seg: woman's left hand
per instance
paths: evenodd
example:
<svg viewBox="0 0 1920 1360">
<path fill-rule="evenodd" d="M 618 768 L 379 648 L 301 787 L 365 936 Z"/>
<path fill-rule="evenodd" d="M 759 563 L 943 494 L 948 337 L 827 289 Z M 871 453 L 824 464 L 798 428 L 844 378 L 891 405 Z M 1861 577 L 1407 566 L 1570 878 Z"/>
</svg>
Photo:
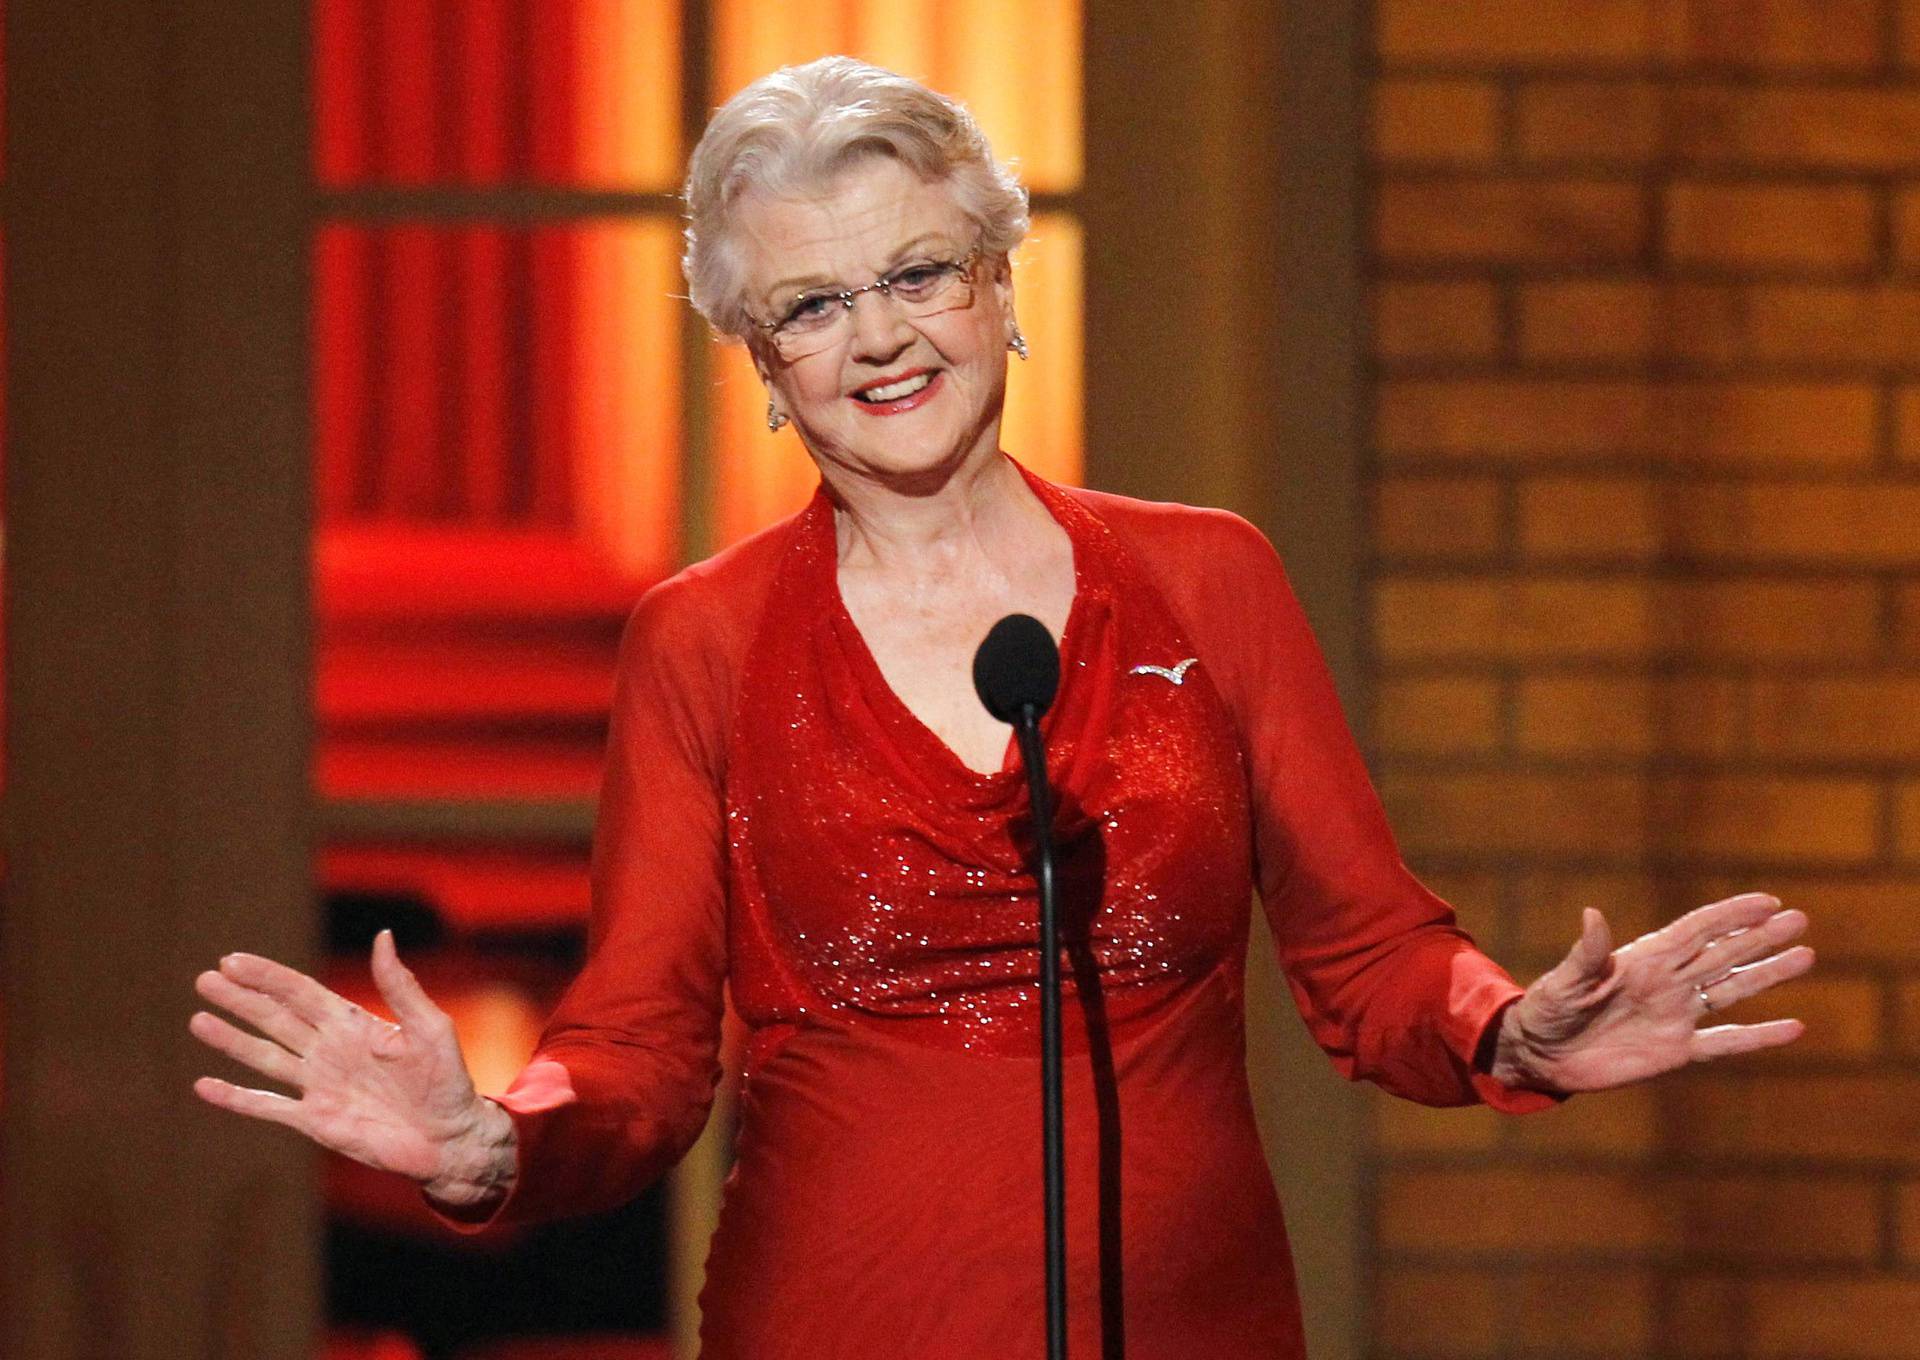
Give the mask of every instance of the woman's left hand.
<svg viewBox="0 0 1920 1360">
<path fill-rule="evenodd" d="M 1663 928 L 1615 949 L 1604 916 L 1592 907 L 1584 911 L 1582 936 L 1563 961 L 1534 982 L 1503 1016 L 1490 1075 L 1507 1084 L 1565 1093 L 1620 1087 L 1695 1062 L 1784 1045 L 1799 1037 L 1805 1027 L 1795 1019 L 1701 1027 L 1698 1022 L 1776 984 L 1805 974 L 1815 961 L 1811 947 L 1786 947 L 1806 930 L 1807 916 L 1764 893 L 1745 893 L 1695 909 Z"/>
</svg>

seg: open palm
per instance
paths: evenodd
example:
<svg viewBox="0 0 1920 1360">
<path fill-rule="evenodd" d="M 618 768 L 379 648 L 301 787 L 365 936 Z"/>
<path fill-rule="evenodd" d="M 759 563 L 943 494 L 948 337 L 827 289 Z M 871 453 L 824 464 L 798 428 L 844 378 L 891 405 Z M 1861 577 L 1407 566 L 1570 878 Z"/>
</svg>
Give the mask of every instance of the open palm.
<svg viewBox="0 0 1920 1360">
<path fill-rule="evenodd" d="M 200 1077 L 192 1089 L 209 1103 L 241 1114 L 286 1125 L 323 1146 L 377 1169 L 392 1171 L 426 1184 L 444 1173 L 445 1153 L 471 1128 L 479 1102 L 450 1020 L 398 959 L 390 932 L 382 931 L 373 945 L 372 970 L 375 983 L 400 1023 L 384 1021 L 302 973 L 267 958 L 236 952 L 196 978 L 197 994 L 252 1025 L 260 1034 L 250 1033 L 207 1011 L 195 1012 L 188 1025 L 194 1036 L 266 1077 L 298 1091 L 298 1097 L 238 1086 L 214 1077 Z"/>
<path fill-rule="evenodd" d="M 1809 970 L 1815 953 L 1805 945 L 1786 947 L 1806 929 L 1808 917 L 1765 894 L 1747 893 L 1701 907 L 1615 950 L 1603 915 L 1592 908 L 1584 912 L 1582 935 L 1564 961 L 1535 981 L 1505 1017 L 1496 1058 L 1496 1075 L 1563 1092 L 1602 1090 L 1635 1082 L 1688 1064 L 1790 1043 L 1804 1031 L 1800 1020 L 1700 1026 L 1702 1018 Z"/>
</svg>

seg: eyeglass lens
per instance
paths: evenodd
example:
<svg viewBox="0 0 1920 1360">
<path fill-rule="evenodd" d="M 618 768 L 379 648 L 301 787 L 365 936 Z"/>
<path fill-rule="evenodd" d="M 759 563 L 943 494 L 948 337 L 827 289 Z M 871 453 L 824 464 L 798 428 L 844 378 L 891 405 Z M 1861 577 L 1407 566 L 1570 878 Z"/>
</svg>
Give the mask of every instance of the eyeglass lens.
<svg viewBox="0 0 1920 1360">
<path fill-rule="evenodd" d="M 944 268 L 931 282 L 914 279 L 911 266 L 888 277 L 885 289 L 871 286 L 856 293 L 851 302 L 857 307 L 864 293 L 883 293 L 905 316 L 917 318 L 969 307 L 973 300 L 972 271 L 955 267 Z M 788 359 L 804 357 L 839 344 L 853 328 L 853 310 L 837 295 L 828 295 L 825 309 L 801 325 L 783 325 L 772 333 L 779 352 Z"/>
</svg>

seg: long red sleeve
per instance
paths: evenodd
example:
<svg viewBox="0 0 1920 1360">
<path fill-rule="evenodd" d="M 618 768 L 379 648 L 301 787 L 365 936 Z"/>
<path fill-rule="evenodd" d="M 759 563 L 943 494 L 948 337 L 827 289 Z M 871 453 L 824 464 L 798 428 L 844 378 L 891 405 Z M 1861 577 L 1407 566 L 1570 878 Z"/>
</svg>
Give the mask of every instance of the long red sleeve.
<svg viewBox="0 0 1920 1360">
<path fill-rule="evenodd" d="M 716 1081 L 725 973 L 724 738 L 730 679 L 715 653 L 715 619 L 689 604 L 697 578 L 681 576 L 653 588 L 641 599 L 628 621 L 621 643 L 606 769 L 594 838 L 592 905 L 585 965 L 552 1013 L 531 1060 L 497 1102 L 511 1115 L 518 1140 L 518 1173 L 508 1196 L 483 1217 L 458 1217 L 425 1200 L 436 1216 L 462 1233 L 594 1212 L 630 1201 L 680 1159 L 704 1127 Z"/>
<path fill-rule="evenodd" d="M 1552 1096 L 1508 1087 L 1472 1069 L 1476 1049 L 1490 1021 L 1522 990 L 1456 926 L 1452 908 L 1421 884 L 1405 866 L 1339 704 L 1329 672 L 1276 551 L 1255 526 L 1228 511 L 1181 509 L 1186 542 L 1153 544 L 1160 584 L 1180 612 L 1242 732 L 1253 802 L 1256 882 L 1290 987 L 1312 1035 L 1344 1076 L 1372 1081 L 1398 1095 L 1434 1106 L 1484 1102 L 1514 1114 L 1556 1104 Z"/>
</svg>

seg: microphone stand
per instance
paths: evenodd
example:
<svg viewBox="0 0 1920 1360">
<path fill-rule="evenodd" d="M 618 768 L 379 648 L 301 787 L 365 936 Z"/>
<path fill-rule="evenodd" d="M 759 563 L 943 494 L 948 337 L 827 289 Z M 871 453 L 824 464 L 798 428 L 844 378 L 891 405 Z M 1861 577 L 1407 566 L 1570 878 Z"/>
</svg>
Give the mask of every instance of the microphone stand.
<svg viewBox="0 0 1920 1360">
<path fill-rule="evenodd" d="M 1016 716 L 1015 730 L 1027 772 L 1035 840 L 1040 907 L 1042 1069 L 1043 1096 L 1043 1157 L 1048 1360 L 1067 1360 L 1065 1272 L 1064 1161 L 1061 1038 L 1061 1006 L 1054 849 L 1051 836 L 1052 802 L 1048 785 L 1044 746 L 1034 703 L 1024 703 Z"/>
</svg>

